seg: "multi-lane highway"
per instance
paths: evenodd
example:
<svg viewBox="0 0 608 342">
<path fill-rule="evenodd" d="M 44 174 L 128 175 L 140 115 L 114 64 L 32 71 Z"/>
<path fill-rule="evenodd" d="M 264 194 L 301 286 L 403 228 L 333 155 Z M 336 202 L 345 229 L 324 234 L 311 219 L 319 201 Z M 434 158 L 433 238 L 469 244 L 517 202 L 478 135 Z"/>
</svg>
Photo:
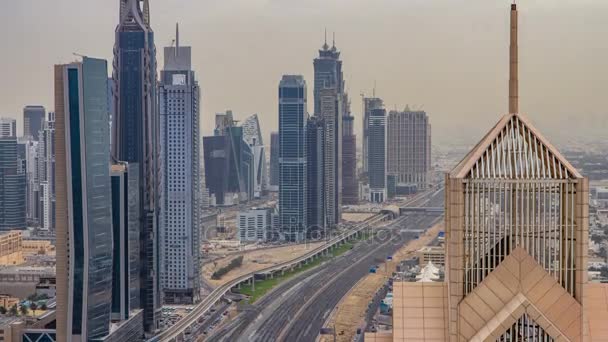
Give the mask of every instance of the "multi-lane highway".
<svg viewBox="0 0 608 342">
<path fill-rule="evenodd" d="M 295 277 L 283 283 L 253 305 L 235 319 L 206 339 L 210 341 L 314 341 L 327 316 L 344 295 L 362 278 L 369 272 L 370 267 L 394 253 L 417 234 L 409 231 L 417 232 L 429 228 L 442 217 L 442 212 L 409 212 L 392 222 L 371 242 L 367 241 L 357 244 L 355 248 L 343 255 Z M 413 205 L 430 207 L 443 206 L 443 190 L 438 190 L 421 197 Z"/>
</svg>

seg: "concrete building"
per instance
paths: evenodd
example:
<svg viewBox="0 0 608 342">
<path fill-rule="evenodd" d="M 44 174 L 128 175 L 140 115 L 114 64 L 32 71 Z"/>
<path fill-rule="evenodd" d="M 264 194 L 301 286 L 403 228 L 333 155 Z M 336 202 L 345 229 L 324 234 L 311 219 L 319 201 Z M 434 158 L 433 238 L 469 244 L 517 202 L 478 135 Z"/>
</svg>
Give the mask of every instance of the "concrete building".
<svg viewBox="0 0 608 342">
<path fill-rule="evenodd" d="M 307 225 L 307 183 L 306 174 L 307 166 L 306 125 L 308 116 L 307 109 L 307 89 L 305 80 L 302 76 L 290 75 L 284 75 L 279 85 L 279 166 L 280 170 L 279 185 L 279 195 L 278 199 L 280 215 L 280 233 L 283 239 L 291 241 L 301 241 L 305 238 Z"/>
<path fill-rule="evenodd" d="M 368 174 L 370 193 L 370 202 L 381 203 L 388 199 L 387 186 L 387 174 L 386 169 L 387 163 L 386 159 L 387 143 L 386 110 L 382 108 L 378 108 L 371 111 L 369 119 L 368 130 Z"/>
<path fill-rule="evenodd" d="M 54 231 L 55 227 L 55 112 L 49 112 L 45 121 L 40 135 L 38 151 L 39 171 L 39 178 L 40 188 L 39 192 L 40 206 L 39 219 L 41 228 L 50 231 Z"/>
<path fill-rule="evenodd" d="M 37 105 L 32 105 L 24 107 L 23 112 L 23 119 L 24 117 L 23 126 L 24 124 L 23 136 L 29 139 L 33 140 L 38 141 L 39 137 L 39 131 L 42 130 L 46 115 L 45 107 Z"/>
<path fill-rule="evenodd" d="M 323 230 L 327 227 L 326 218 L 325 179 L 325 171 L 324 167 L 325 159 L 325 125 L 323 120 L 317 116 L 313 116 L 308 119 L 306 133 L 307 155 L 307 168 L 306 172 L 307 184 L 307 222 L 309 233 L 316 230 Z"/>
<path fill-rule="evenodd" d="M 26 179 L 25 170 L 18 165 L 18 156 L 17 152 L 18 146 L 16 137 L 0 138 L 0 231 L 6 231 L 16 229 L 26 229 Z"/>
<path fill-rule="evenodd" d="M 26 181 L 26 218 L 29 226 L 39 227 L 41 210 L 40 206 L 41 202 L 40 192 L 41 186 L 40 182 L 42 170 L 39 149 L 39 142 L 28 137 L 27 140 L 21 141 L 25 146 Z"/>
<path fill-rule="evenodd" d="M 238 238 L 240 242 L 251 242 L 266 241 L 270 239 L 272 229 L 271 216 L 272 209 L 264 208 L 255 208 L 248 210 L 239 212 L 237 216 Z"/>
<path fill-rule="evenodd" d="M 362 149 L 363 171 L 366 175 L 369 171 L 368 169 L 369 149 L 369 119 L 373 110 L 378 109 L 384 108 L 383 100 L 374 96 L 370 98 L 364 97 L 363 100 L 363 114 L 362 133 Z"/>
<path fill-rule="evenodd" d="M 113 68 L 115 117 L 112 122 L 112 160 L 138 164 L 141 197 L 139 216 L 141 239 L 141 292 L 140 297 L 145 331 L 150 334 L 159 328 L 161 298 L 159 287 L 159 266 L 158 250 L 159 246 L 158 231 L 160 205 L 159 200 L 159 192 L 160 148 L 159 144 L 160 128 L 157 106 L 157 79 L 156 48 L 154 42 L 154 33 L 150 25 L 150 9 L 148 0 L 120 0 L 119 22 L 115 31 L 115 40 Z"/>
<path fill-rule="evenodd" d="M 0 265 L 4 266 L 9 265 L 18 265 L 23 263 L 24 261 L 22 246 L 22 235 L 21 231 L 9 231 L 7 232 L 0 232 Z"/>
<path fill-rule="evenodd" d="M 423 111 L 412 111 L 407 108 L 403 111 L 390 111 L 388 116 L 387 131 L 389 144 L 387 144 L 387 170 L 388 174 L 395 175 L 397 184 L 408 184 L 415 185 L 418 190 L 424 190 L 428 188 L 430 180 L 431 162 L 431 128 L 427 114 Z"/>
<path fill-rule="evenodd" d="M 269 187 L 269 191 L 278 191 L 279 179 L 279 132 L 271 132 L 270 159 L 270 164 Z"/>
<path fill-rule="evenodd" d="M 16 126 L 16 121 L 15 119 L 7 118 L 0 118 L 0 138 L 4 138 L 17 137 Z"/>
<path fill-rule="evenodd" d="M 164 67 L 160 74 L 159 95 L 161 158 L 161 191 L 160 202 L 161 210 L 159 230 L 161 247 L 159 251 L 161 287 L 165 303 L 178 304 L 192 304 L 198 301 L 200 289 L 200 230 L 201 198 L 200 141 L 200 89 L 194 72 L 191 67 L 191 47 L 180 45 L 179 30 L 176 26 L 175 46 L 164 48 Z"/>
<path fill-rule="evenodd" d="M 605 321 L 608 316 L 608 287 L 604 284 L 589 284 L 587 278 L 589 183 L 531 123 L 518 109 L 517 54 L 517 8 L 514 3 L 511 7 L 511 30 L 509 111 L 446 177 L 446 282 L 422 283 L 394 282 L 393 331 L 389 340 L 396 341 L 534 341 L 602 341 L 608 338 Z M 366 334 L 365 341 L 373 341 L 381 334 Z"/>
<path fill-rule="evenodd" d="M 356 136 L 354 133 L 354 117 L 351 115 L 347 115 L 342 118 L 343 125 L 342 138 L 342 204 L 347 205 L 355 205 L 359 203 L 358 188 L 356 144 Z"/>
<path fill-rule="evenodd" d="M 266 164 L 266 148 L 263 141 L 261 130 L 257 114 L 253 114 L 244 120 L 241 126 L 243 129 L 243 139 L 250 147 L 253 159 L 252 177 L 253 179 L 253 198 L 258 199 L 267 191 L 268 183 L 268 179 Z"/>
<path fill-rule="evenodd" d="M 106 104 L 107 96 L 107 64 L 105 60 L 83 57 L 82 62 L 55 66 L 55 81 L 57 182 L 57 337 L 59 341 L 78 341 L 102 338 L 110 333 L 110 310 L 112 290 L 112 234 L 109 141 L 110 137 Z"/>
<path fill-rule="evenodd" d="M 430 262 L 436 266 L 445 266 L 445 248 L 442 246 L 425 246 L 416 252 L 417 256 L 419 260 L 419 265 L 422 267 L 426 265 Z"/>
</svg>

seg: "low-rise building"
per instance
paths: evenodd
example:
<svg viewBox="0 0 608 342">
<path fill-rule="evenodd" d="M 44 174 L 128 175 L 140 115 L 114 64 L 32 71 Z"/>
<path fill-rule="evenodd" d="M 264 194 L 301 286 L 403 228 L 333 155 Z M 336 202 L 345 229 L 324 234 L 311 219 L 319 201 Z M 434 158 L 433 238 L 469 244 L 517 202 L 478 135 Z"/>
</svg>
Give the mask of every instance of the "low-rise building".
<svg viewBox="0 0 608 342">
<path fill-rule="evenodd" d="M 417 251 L 417 255 L 419 260 L 419 265 L 422 267 L 426 265 L 430 262 L 437 266 L 445 266 L 445 251 L 444 247 L 440 246 L 426 246 Z"/>
<path fill-rule="evenodd" d="M 239 241 L 244 242 L 251 242 L 264 241 L 268 240 L 272 228 L 271 219 L 271 209 L 267 208 L 254 208 L 249 210 L 239 212 L 237 216 L 238 236 Z"/>
<path fill-rule="evenodd" d="M 22 247 L 22 235 L 21 231 L 14 230 L 6 232 L 0 234 L 0 265 L 17 265 L 22 264 L 24 261 L 21 245 Z"/>
</svg>

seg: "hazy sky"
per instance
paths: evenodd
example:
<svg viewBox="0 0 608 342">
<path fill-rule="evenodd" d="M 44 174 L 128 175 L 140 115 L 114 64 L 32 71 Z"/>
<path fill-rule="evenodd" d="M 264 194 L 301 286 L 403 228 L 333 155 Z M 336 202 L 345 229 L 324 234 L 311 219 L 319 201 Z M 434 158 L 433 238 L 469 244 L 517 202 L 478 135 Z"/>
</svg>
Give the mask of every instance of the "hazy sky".
<svg viewBox="0 0 608 342">
<path fill-rule="evenodd" d="M 508 24 L 509 1 L 497 0 L 150 0 L 160 69 L 162 65 L 162 48 L 173 40 L 175 21 L 180 23 L 180 43 L 193 46 L 193 65 L 202 88 L 203 133 L 211 132 L 213 113 L 231 108 L 240 119 L 252 113 L 259 113 L 265 135 L 277 128 L 277 86 L 282 74 L 303 74 L 309 86 L 309 111 L 312 107 L 312 61 L 323 42 L 323 28 L 336 32 L 337 47 L 341 50 L 346 80 L 358 129 L 361 122 L 361 93 L 370 94 L 375 80 L 377 84 L 376 94 L 385 100 L 388 109 L 409 107 L 426 109 L 431 118 L 434 142 L 440 144 L 453 141 L 473 143 L 507 110 Z M 545 134 L 562 142 L 567 138 L 582 139 L 587 135 L 606 136 L 608 114 L 608 0 L 527 0 L 520 2 L 520 107 Z M 53 64 L 74 61 L 73 52 L 107 59 L 111 68 L 114 31 L 118 18 L 118 0 L 2 0 L 0 6 L 0 28 L 2 43 L 0 89 L 0 115 L 18 118 L 21 131 L 22 107 L 27 104 L 41 104 L 53 109 Z"/>
</svg>

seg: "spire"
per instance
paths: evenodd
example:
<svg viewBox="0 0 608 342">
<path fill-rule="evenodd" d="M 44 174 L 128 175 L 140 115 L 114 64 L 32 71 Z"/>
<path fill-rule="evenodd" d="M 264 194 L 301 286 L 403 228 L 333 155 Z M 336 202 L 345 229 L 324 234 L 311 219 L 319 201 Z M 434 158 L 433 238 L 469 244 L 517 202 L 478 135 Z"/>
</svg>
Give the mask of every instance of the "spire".
<svg viewBox="0 0 608 342">
<path fill-rule="evenodd" d="M 509 114 L 515 114 L 519 112 L 518 93 L 518 17 L 517 6 L 514 2 L 511 6 L 510 19 L 510 68 L 509 91 Z"/>
<path fill-rule="evenodd" d="M 324 49 L 322 50 L 328 50 L 329 47 L 327 43 L 327 28 L 325 28 L 325 35 L 324 44 L 322 48 Z"/>
<path fill-rule="evenodd" d="M 335 39 L 335 32 L 333 32 L 332 45 L 333 48 L 336 48 Z"/>
<path fill-rule="evenodd" d="M 143 0 L 143 9 L 144 21 L 147 26 L 150 27 L 150 13 L 149 4 L 149 0 Z"/>
<path fill-rule="evenodd" d="M 175 42 L 176 46 L 175 47 L 175 56 L 177 57 L 179 53 L 179 46 L 180 48 L 179 41 L 179 25 L 180 24 L 176 23 L 176 27 Z"/>
</svg>

